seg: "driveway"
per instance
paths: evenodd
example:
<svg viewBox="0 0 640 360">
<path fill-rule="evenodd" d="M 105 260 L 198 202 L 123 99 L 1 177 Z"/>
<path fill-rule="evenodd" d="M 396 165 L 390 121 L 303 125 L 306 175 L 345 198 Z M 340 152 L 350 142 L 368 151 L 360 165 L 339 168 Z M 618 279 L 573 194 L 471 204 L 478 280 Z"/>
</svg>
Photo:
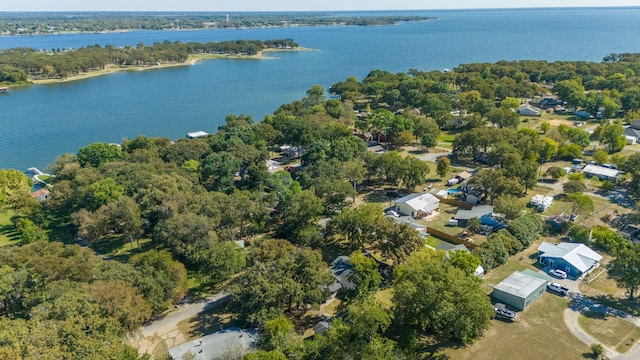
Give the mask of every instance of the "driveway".
<svg viewBox="0 0 640 360">
<path fill-rule="evenodd" d="M 169 348 L 176 346 L 187 341 L 178 328 L 177 324 L 182 321 L 194 317 L 198 314 L 229 300 L 230 296 L 227 292 L 220 292 L 201 301 L 180 306 L 174 311 L 168 314 L 162 318 L 151 322 L 141 327 L 136 333 L 131 340 L 133 346 L 138 348 L 139 354 L 151 353 L 160 343 L 165 342 Z"/>
</svg>

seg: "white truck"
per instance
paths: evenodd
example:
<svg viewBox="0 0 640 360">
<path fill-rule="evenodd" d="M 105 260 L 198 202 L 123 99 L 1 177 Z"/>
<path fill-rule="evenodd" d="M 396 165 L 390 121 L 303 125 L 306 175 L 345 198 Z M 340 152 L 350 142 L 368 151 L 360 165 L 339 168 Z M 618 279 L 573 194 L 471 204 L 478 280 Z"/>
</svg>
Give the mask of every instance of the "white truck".
<svg viewBox="0 0 640 360">
<path fill-rule="evenodd" d="M 547 284 L 547 289 L 551 292 L 555 293 L 561 296 L 565 296 L 568 295 L 569 291 L 568 287 L 563 286 L 560 284 L 552 282 L 551 282 Z"/>
</svg>

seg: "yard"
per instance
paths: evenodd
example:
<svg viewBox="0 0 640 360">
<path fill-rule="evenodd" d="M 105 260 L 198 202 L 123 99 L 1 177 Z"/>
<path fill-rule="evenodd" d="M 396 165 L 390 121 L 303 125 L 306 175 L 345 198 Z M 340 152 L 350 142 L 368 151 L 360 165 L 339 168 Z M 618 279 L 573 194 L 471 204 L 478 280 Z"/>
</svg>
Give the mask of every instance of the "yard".
<svg viewBox="0 0 640 360">
<path fill-rule="evenodd" d="M 572 334 L 565 325 L 563 318 L 564 311 L 567 307 L 567 300 L 546 292 L 542 297 L 526 310 L 520 313 L 521 322 L 514 322 L 493 320 L 490 327 L 483 336 L 470 346 L 459 348 L 448 348 L 443 353 L 451 359 L 472 359 L 476 360 L 489 359 L 493 360 L 498 359 L 582 359 L 590 356 L 591 352 L 589 347 Z"/>
<path fill-rule="evenodd" d="M 625 320 L 614 316 L 608 316 L 601 313 L 590 312 L 586 312 L 578 318 L 579 325 L 588 333 L 603 344 L 614 349 L 620 353 L 624 353 L 631 349 L 631 348 L 640 337 L 640 328 Z"/>
<path fill-rule="evenodd" d="M 3 209 L 5 210 L 0 211 L 0 246 L 14 245 L 20 242 L 20 236 L 17 232 L 16 229 L 11 221 L 11 218 L 14 214 L 13 210 Z"/>
</svg>

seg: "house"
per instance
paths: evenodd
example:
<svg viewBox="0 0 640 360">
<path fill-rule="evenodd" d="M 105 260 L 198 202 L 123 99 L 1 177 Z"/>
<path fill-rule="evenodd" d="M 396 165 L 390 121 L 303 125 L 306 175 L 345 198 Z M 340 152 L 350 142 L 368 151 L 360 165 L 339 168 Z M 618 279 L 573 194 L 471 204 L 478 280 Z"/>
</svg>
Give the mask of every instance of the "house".
<svg viewBox="0 0 640 360">
<path fill-rule="evenodd" d="M 574 114 L 576 116 L 583 119 L 587 119 L 591 118 L 591 114 L 587 111 L 583 110 L 578 110 L 580 111 L 575 111 Z"/>
<path fill-rule="evenodd" d="M 536 98 L 529 101 L 529 104 L 535 107 L 542 109 L 555 109 L 559 107 L 562 107 L 563 103 L 559 100 L 557 96 L 543 96 L 545 97 Z"/>
<path fill-rule="evenodd" d="M 481 205 L 475 206 L 469 210 L 458 210 L 455 216 L 454 215 L 454 220 L 458 220 L 458 226 L 463 227 L 468 227 L 468 221 L 473 218 L 478 218 L 481 222 L 481 224 L 488 225 L 492 225 L 489 222 L 493 223 L 495 220 L 492 221 L 493 207 L 489 205 Z"/>
<path fill-rule="evenodd" d="M 528 104 L 522 104 L 517 110 L 518 113 L 522 116 L 540 116 L 542 115 L 542 111 L 541 109 Z"/>
<path fill-rule="evenodd" d="M 359 133 L 355 135 L 357 136 L 366 142 L 372 141 L 373 139 L 373 135 L 369 132 L 365 132 L 363 133 Z"/>
<path fill-rule="evenodd" d="M 633 245 L 640 243 L 640 225 L 627 224 L 620 231 L 620 235 L 624 238 L 633 242 L 635 244 Z"/>
<path fill-rule="evenodd" d="M 627 140 L 627 145 L 631 145 L 639 143 L 640 137 L 640 129 L 636 129 L 632 127 L 626 127 L 624 133 L 625 137 Z"/>
<path fill-rule="evenodd" d="M 344 289 L 349 290 L 355 289 L 355 284 L 349 279 L 353 274 L 352 266 L 349 260 L 349 256 L 344 255 L 342 256 L 338 256 L 331 264 L 330 271 L 331 269 L 332 274 L 335 279 L 334 283 L 327 288 L 329 293 L 334 294 Z"/>
<path fill-rule="evenodd" d="M 385 150 L 384 149 L 381 145 L 376 143 L 375 145 L 371 145 L 367 147 L 367 150 L 378 155 L 382 154 Z"/>
<path fill-rule="evenodd" d="M 593 164 L 587 164 L 581 171 L 588 177 L 597 177 L 601 180 L 607 180 L 616 181 L 620 173 L 618 170 L 605 167 Z"/>
<path fill-rule="evenodd" d="M 570 243 L 564 242 L 557 245 L 545 241 L 538 247 L 538 262 L 551 268 L 563 270 L 569 275 L 578 278 L 589 272 L 597 266 L 603 257 L 585 245 L 580 243 Z"/>
<path fill-rule="evenodd" d="M 518 310 L 524 310 L 541 296 L 545 293 L 547 284 L 550 278 L 543 274 L 538 274 L 528 269 L 524 271 L 516 271 L 493 288 L 492 296 L 499 302 L 504 303 Z"/>
<path fill-rule="evenodd" d="M 431 214 L 437 211 L 439 207 L 440 200 L 430 193 L 415 193 L 403 197 L 394 201 L 395 210 L 400 213 L 416 218 L 420 218 Z"/>
<path fill-rule="evenodd" d="M 385 216 L 385 218 L 387 218 L 391 219 L 398 224 L 404 224 L 408 226 L 418 232 L 422 234 L 423 232 L 426 236 L 426 230 L 427 226 L 417 221 L 413 218 L 409 216 L 402 216 L 398 217 L 390 215 Z"/>
<path fill-rule="evenodd" d="M 327 331 L 330 327 L 330 323 L 326 321 L 320 321 L 312 328 L 315 334 L 322 334 Z"/>
<path fill-rule="evenodd" d="M 231 348 L 239 353 L 249 353 L 255 351 L 259 342 L 259 335 L 256 331 L 252 330 L 230 327 L 208 335 L 186 342 L 183 344 L 168 349 L 169 358 L 174 360 L 197 359 L 195 360 L 208 359 L 215 359 L 224 358 Z"/>
<path fill-rule="evenodd" d="M 638 120 L 632 120 L 630 123 L 630 127 L 634 129 L 640 130 L 640 119 L 636 119 Z"/>
<path fill-rule="evenodd" d="M 274 173 L 281 169 L 280 168 L 281 164 L 279 162 L 269 159 L 270 160 L 266 160 L 266 166 L 268 170 L 269 173 Z"/>
<path fill-rule="evenodd" d="M 50 194 L 50 191 L 46 188 L 41 188 L 39 189 L 34 191 L 29 195 L 34 198 L 40 202 L 43 202 L 47 200 Z"/>
</svg>

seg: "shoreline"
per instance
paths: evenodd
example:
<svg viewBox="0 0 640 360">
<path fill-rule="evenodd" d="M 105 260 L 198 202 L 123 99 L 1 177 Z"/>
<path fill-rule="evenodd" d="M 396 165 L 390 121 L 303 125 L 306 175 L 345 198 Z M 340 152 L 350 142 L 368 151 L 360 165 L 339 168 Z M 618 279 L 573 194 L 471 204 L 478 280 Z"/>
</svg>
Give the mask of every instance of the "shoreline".
<svg viewBox="0 0 640 360">
<path fill-rule="evenodd" d="M 112 74 L 117 72 L 130 71 L 145 71 L 195 65 L 197 62 L 215 59 L 250 60 L 264 60 L 273 59 L 275 58 L 264 55 L 267 53 L 288 52 L 307 51 L 311 51 L 312 49 L 301 47 L 290 49 L 264 49 L 253 55 L 210 54 L 191 54 L 184 62 L 176 63 L 167 63 L 148 66 L 127 66 L 109 65 L 103 69 L 91 71 L 85 73 L 73 75 L 62 79 L 52 79 L 30 80 L 31 84 L 36 85 L 43 85 L 56 84 L 82 80 Z M 15 85 L 18 86 L 29 86 L 29 84 Z"/>
</svg>

